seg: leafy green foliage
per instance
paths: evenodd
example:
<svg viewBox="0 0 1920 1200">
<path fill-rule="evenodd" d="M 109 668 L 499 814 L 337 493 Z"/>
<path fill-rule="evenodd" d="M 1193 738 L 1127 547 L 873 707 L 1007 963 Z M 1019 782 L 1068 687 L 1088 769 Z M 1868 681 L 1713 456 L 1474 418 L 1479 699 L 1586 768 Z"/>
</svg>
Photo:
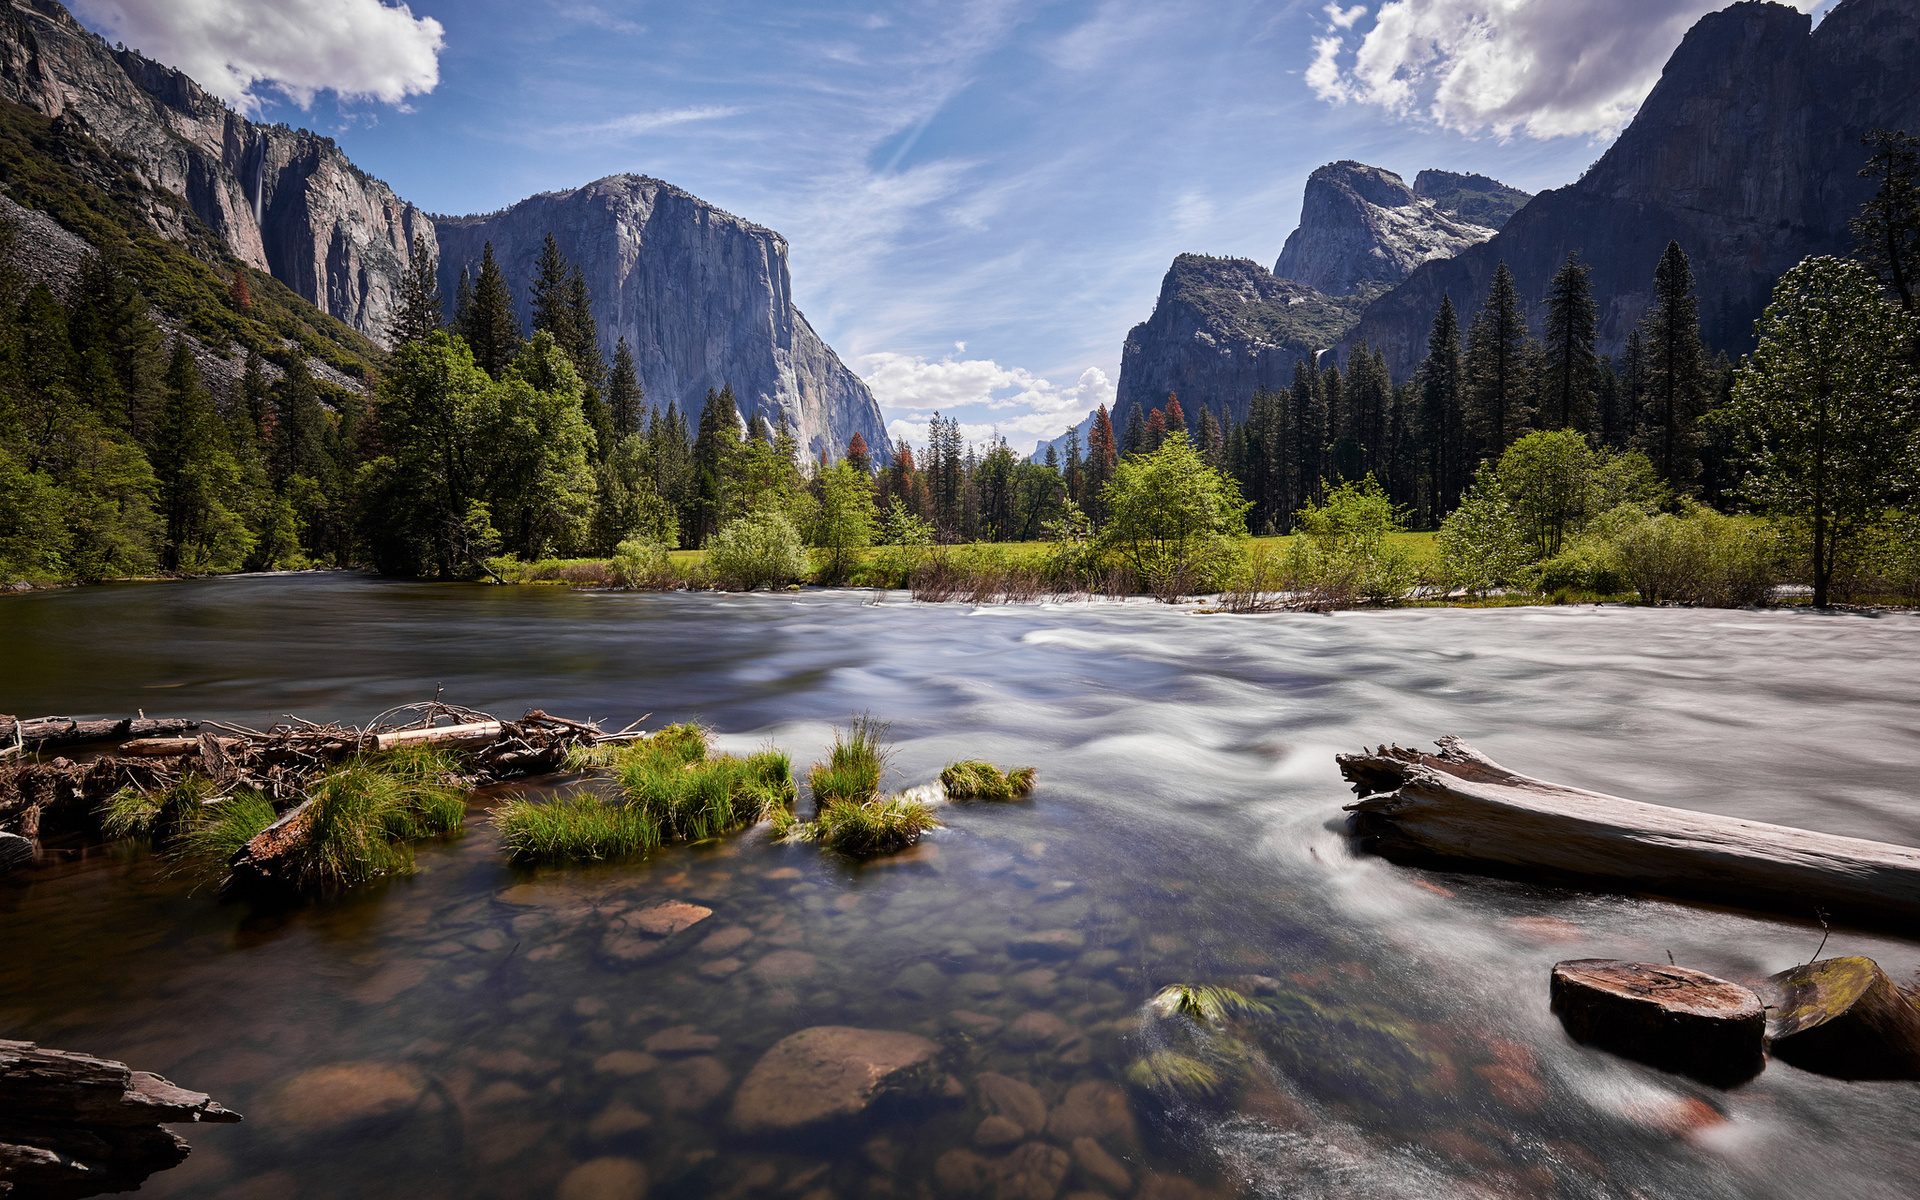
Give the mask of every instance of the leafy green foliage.
<svg viewBox="0 0 1920 1200">
<path fill-rule="evenodd" d="M 854 717 L 848 730 L 837 729 L 827 762 L 814 765 L 809 771 L 808 782 L 817 804 L 823 807 L 830 802 L 842 800 L 864 803 L 878 794 L 883 773 L 891 753 L 884 743 L 888 725 L 867 715 Z"/>
<path fill-rule="evenodd" d="M 1157 451 L 1120 461 L 1103 497 L 1108 516 L 1101 541 L 1130 561 L 1140 578 L 1151 583 L 1165 582 L 1181 592 L 1214 591 L 1232 568 L 1236 539 L 1245 537 L 1244 516 L 1249 505 L 1241 499 L 1237 483 L 1203 461 L 1183 430 L 1172 432 Z"/>
<path fill-rule="evenodd" d="M 1288 543 L 1282 572 L 1288 587 L 1304 602 L 1320 607 L 1344 608 L 1357 603 L 1392 604 L 1404 599 L 1416 583 L 1416 570 L 1406 549 L 1387 540 L 1390 534 L 1405 530 L 1405 514 L 1394 505 L 1374 476 L 1368 475 L 1362 483 L 1346 482 L 1328 492 L 1323 503 L 1308 502 L 1297 517 L 1300 534 Z"/>
<path fill-rule="evenodd" d="M 867 857 L 898 852 L 916 843 L 924 832 L 941 825 L 930 807 L 920 801 L 900 796 L 864 800 L 834 799 L 821 806 L 814 821 L 810 837 L 835 850 L 853 857 Z"/>
<path fill-rule="evenodd" d="M 792 519 L 776 508 L 766 507 L 728 521 L 708 544 L 707 566 L 716 584 L 727 589 L 745 591 L 768 586 L 780 586 L 807 578 L 809 566 L 805 547 Z"/>
</svg>

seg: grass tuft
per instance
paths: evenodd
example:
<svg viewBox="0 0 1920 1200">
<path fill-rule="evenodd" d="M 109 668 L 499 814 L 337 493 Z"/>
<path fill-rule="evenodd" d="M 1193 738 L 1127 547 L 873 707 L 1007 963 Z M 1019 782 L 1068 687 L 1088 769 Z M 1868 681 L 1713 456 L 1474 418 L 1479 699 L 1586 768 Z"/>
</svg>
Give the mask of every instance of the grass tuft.
<svg viewBox="0 0 1920 1200">
<path fill-rule="evenodd" d="M 169 844 L 167 854 L 178 872 L 194 877 L 201 883 L 218 884 L 225 878 L 230 858 L 278 818 L 271 801 L 260 792 L 247 789 L 206 805 L 197 821 L 185 826 Z"/>
<path fill-rule="evenodd" d="M 628 857 L 649 852 L 661 844 L 660 826 L 634 804 L 608 800 L 588 792 L 578 792 L 542 803 L 519 797 L 494 810 L 493 821 L 505 840 L 510 858 L 521 862 L 552 861 L 595 861 Z"/>
<path fill-rule="evenodd" d="M 854 717 L 848 730 L 837 729 L 827 762 L 815 765 L 809 772 L 808 781 L 818 807 L 837 801 L 868 802 L 878 796 L 885 766 L 891 755 L 884 742 L 889 725 L 865 714 Z"/>
<path fill-rule="evenodd" d="M 924 832 L 941 825 L 930 807 L 918 801 L 897 796 L 860 802 L 850 800 L 830 800 L 819 808 L 811 837 L 842 853 L 855 857 L 865 857 L 898 852 L 916 843 Z"/>
<path fill-rule="evenodd" d="M 146 791 L 130 786 L 119 789 L 100 807 L 103 831 L 110 838 L 157 836 L 167 836 L 196 822 L 201 807 L 217 790 L 215 782 L 204 774 L 191 772 L 170 787 L 157 791 Z"/>
<path fill-rule="evenodd" d="M 1131 1063 L 1125 1072 L 1128 1082 L 1144 1090 L 1170 1096 L 1198 1099 L 1210 1097 L 1223 1090 L 1227 1081 L 1218 1070 L 1204 1061 L 1164 1049 Z"/>
<path fill-rule="evenodd" d="M 1013 768 L 1003 774 L 994 764 L 977 760 L 966 760 L 949 764 L 941 773 L 941 782 L 949 798 L 957 800 L 974 799 L 1003 801 L 1026 797 L 1031 793 L 1036 783 L 1036 770 L 1032 767 Z"/>
<path fill-rule="evenodd" d="M 1175 984 L 1163 989 L 1149 1001 L 1149 1008 L 1160 1017 L 1186 1016 L 1210 1025 L 1221 1025 L 1230 1015 L 1250 1015 L 1269 1012 L 1272 1006 L 1265 1002 L 1250 998 L 1233 989 L 1219 986 Z"/>
</svg>

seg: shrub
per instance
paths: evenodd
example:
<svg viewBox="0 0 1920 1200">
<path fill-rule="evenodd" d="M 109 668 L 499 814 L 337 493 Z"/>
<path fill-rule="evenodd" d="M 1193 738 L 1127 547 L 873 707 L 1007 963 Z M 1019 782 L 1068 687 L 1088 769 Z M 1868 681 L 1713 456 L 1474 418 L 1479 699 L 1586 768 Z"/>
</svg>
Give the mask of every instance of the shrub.
<svg viewBox="0 0 1920 1200">
<path fill-rule="evenodd" d="M 1375 478 L 1369 474 L 1361 484 L 1349 481 L 1330 491 L 1322 504 L 1309 503 L 1296 515 L 1300 533 L 1288 543 L 1281 574 L 1295 602 L 1323 608 L 1345 608 L 1357 603 L 1390 604 L 1404 599 L 1418 581 L 1409 552 L 1387 540 L 1390 534 L 1405 530 L 1405 513 L 1395 507 Z"/>
<path fill-rule="evenodd" d="M 1632 590 L 1617 554 L 1609 543 L 1584 539 L 1567 546 L 1560 554 L 1536 564 L 1530 570 L 1529 576 L 1533 590 L 1545 594 L 1573 591 L 1612 595 Z"/>
<path fill-rule="evenodd" d="M 1475 597 L 1512 583 L 1531 557 L 1531 548 L 1519 519 L 1490 467 L 1483 464 L 1462 503 L 1443 520 L 1435 540 L 1439 579 L 1448 588 L 1462 588 Z"/>
<path fill-rule="evenodd" d="M 748 591 L 761 587 L 786 585 L 807 578 L 809 567 L 806 549 L 792 520 L 786 514 L 768 506 L 727 522 L 709 542 L 705 565 L 715 585 L 728 590 Z"/>
<path fill-rule="evenodd" d="M 1174 430 L 1156 451 L 1121 460 L 1102 494 L 1108 516 L 1099 542 L 1128 561 L 1138 579 L 1160 595 L 1181 591 L 1217 591 L 1226 583 L 1237 561 L 1236 542 L 1246 536 L 1244 517 L 1250 502 L 1242 501 L 1236 481 L 1206 464 L 1181 430 Z"/>
<path fill-rule="evenodd" d="M 1739 607 L 1765 603 L 1770 599 L 1777 576 L 1779 541 L 1777 533 L 1758 519 L 1724 516 L 1696 506 L 1682 515 L 1664 514 L 1626 524 L 1614 534 L 1613 545 L 1627 579 L 1646 603 L 1677 602 L 1716 607 Z"/>
<path fill-rule="evenodd" d="M 664 591 L 671 589 L 678 583 L 670 564 L 668 547 L 663 544 L 639 539 L 628 539 L 619 543 L 609 565 L 611 581 L 614 585 L 628 589 Z"/>
<path fill-rule="evenodd" d="M 1013 768 L 1004 774 L 993 764 L 977 760 L 966 760 L 949 764 L 941 773 L 940 780 L 949 798 L 956 799 L 1009 800 L 1025 797 L 1031 793 L 1036 783 L 1036 772 L 1033 767 Z"/>
<path fill-rule="evenodd" d="M 916 843 L 924 832 L 941 824 L 927 804 L 898 796 L 859 802 L 851 800 L 832 800 L 821 807 L 813 824 L 811 837 L 848 856 L 863 857 L 897 852 Z"/>
</svg>

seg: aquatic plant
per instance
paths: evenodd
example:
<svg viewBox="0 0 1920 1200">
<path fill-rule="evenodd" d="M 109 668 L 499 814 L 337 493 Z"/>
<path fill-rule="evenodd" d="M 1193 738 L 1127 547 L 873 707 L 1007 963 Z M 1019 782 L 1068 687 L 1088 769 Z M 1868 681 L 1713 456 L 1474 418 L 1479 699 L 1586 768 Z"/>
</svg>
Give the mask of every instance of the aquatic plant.
<svg viewBox="0 0 1920 1200">
<path fill-rule="evenodd" d="M 219 789 L 214 781 L 204 774 L 193 771 L 168 788 L 148 791 L 132 786 L 123 787 L 111 795 L 99 809 L 103 831 L 110 838 L 168 835 L 178 828 L 191 824 L 199 807 Z"/>
<path fill-rule="evenodd" d="M 521 862 L 550 861 L 592 861 L 628 857 L 649 851 L 661 845 L 660 825 L 642 809 L 628 802 L 612 801 L 589 792 L 579 792 L 542 803 L 519 797 L 495 809 L 492 819 L 504 839 L 511 859 Z"/>
<path fill-rule="evenodd" d="M 1003 774 L 994 764 L 977 760 L 951 762 L 941 773 L 940 779 L 949 799 L 1013 800 L 1030 794 L 1036 783 L 1036 772 L 1034 767 L 1013 768 Z"/>
<path fill-rule="evenodd" d="M 1227 1081 L 1220 1071 L 1200 1059 L 1168 1050 L 1161 1050 L 1147 1055 L 1129 1065 L 1125 1073 L 1128 1083 L 1147 1091 L 1190 1099 L 1203 1099 L 1213 1097 L 1225 1089 Z"/>
<path fill-rule="evenodd" d="M 942 825 L 927 804 L 900 796 L 859 801 L 834 800 L 820 806 L 809 837 L 843 853 L 857 858 L 898 852 L 916 843 L 925 831 Z"/>
<path fill-rule="evenodd" d="M 823 807 L 830 802 L 843 800 L 863 803 L 878 796 L 882 774 L 891 753 L 884 742 L 889 725 L 866 714 L 853 717 L 848 730 L 835 729 L 835 739 L 827 761 L 812 767 L 807 778 L 817 807 Z"/>
<path fill-rule="evenodd" d="M 1149 1000 L 1148 1006 L 1158 1016 L 1165 1018 L 1185 1016 L 1210 1025 L 1221 1025 L 1230 1015 L 1251 1015 L 1272 1012 L 1272 1004 L 1253 999 L 1231 988 L 1207 985 L 1172 984 L 1166 987 Z"/>
<path fill-rule="evenodd" d="M 432 750 L 398 752 L 385 761 L 361 759 L 329 771 L 307 787 L 305 808 L 289 830 L 290 844 L 277 865 L 277 874 L 303 891 L 326 891 L 361 883 L 383 875 L 412 873 L 414 864 L 410 841 L 460 830 L 465 820 L 465 791 L 448 783 L 435 768 L 448 760 Z"/>
<path fill-rule="evenodd" d="M 195 877 L 202 883 L 217 884 L 226 877 L 230 859 L 276 820 L 278 815 L 271 801 L 259 791 L 244 789 L 204 805 L 195 821 L 182 827 L 168 846 L 166 854 L 179 873 Z"/>
<path fill-rule="evenodd" d="M 682 764 L 665 755 L 634 759 L 617 767 L 616 778 L 628 801 L 658 823 L 663 840 L 705 840 L 756 822 L 769 810 L 790 808 L 795 792 L 790 758 L 783 751 L 768 749 L 743 758 L 725 755 Z"/>
</svg>

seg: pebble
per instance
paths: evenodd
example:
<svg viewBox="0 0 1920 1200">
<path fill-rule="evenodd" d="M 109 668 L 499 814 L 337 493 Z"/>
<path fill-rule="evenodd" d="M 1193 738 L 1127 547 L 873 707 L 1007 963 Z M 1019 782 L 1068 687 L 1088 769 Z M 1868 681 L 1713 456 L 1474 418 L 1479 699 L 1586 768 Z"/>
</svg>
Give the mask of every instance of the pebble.
<svg viewBox="0 0 1920 1200">
<path fill-rule="evenodd" d="M 705 1053 L 717 1048 L 721 1041 L 720 1036 L 700 1033 L 695 1025 L 683 1024 L 655 1033 L 646 1039 L 645 1046 L 648 1053 L 663 1056 Z"/>
<path fill-rule="evenodd" d="M 629 1050 L 617 1050 L 602 1055 L 595 1059 L 593 1066 L 595 1073 L 622 1076 L 636 1076 L 652 1071 L 659 1066 L 659 1059 L 650 1054 Z"/>
<path fill-rule="evenodd" d="M 558 1200 L 643 1200 L 650 1184 L 644 1165 L 632 1159 L 615 1157 L 601 1157 L 574 1167 L 562 1180 L 558 1190 Z"/>
</svg>

